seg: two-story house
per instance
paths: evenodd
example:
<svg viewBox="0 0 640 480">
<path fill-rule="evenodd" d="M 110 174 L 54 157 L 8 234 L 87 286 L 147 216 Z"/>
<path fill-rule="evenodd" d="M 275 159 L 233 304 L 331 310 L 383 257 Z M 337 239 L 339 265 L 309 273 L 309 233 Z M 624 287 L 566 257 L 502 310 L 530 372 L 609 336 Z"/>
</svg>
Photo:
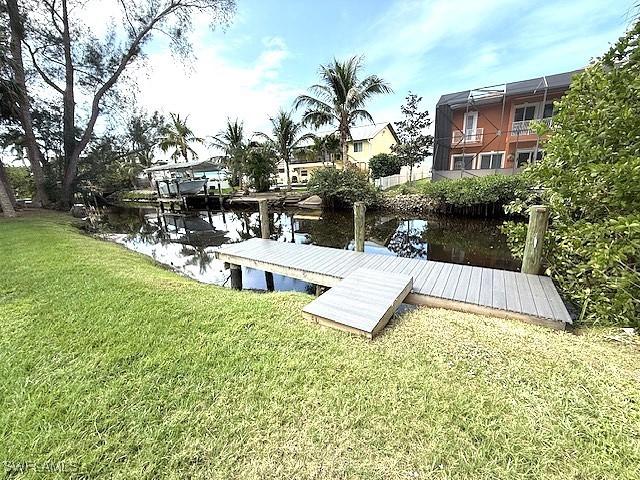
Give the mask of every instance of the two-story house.
<svg viewBox="0 0 640 480">
<path fill-rule="evenodd" d="M 435 129 L 433 179 L 459 178 L 492 174 L 515 174 L 528 164 L 541 159 L 544 154 L 539 137 L 532 127 L 532 122 L 542 122 L 551 125 L 554 111 L 553 102 L 561 97 L 568 90 L 572 77 L 582 70 L 578 70 L 538 78 L 443 95 L 437 103 Z"/>
<path fill-rule="evenodd" d="M 347 143 L 348 161 L 352 164 L 365 171 L 369 171 L 369 160 L 374 156 L 381 153 L 391 153 L 391 147 L 398 143 L 398 137 L 391 123 L 386 122 L 368 125 L 351 127 L 351 138 Z M 313 144 L 312 139 L 299 144 L 290 163 L 290 173 L 292 183 L 306 183 L 310 177 L 313 171 L 324 166 L 334 166 L 338 168 L 342 168 L 341 154 L 334 154 L 317 157 L 309 153 L 309 149 Z M 278 182 L 286 185 L 286 174 L 284 163 L 278 164 Z M 319 138 L 328 135 L 336 135 L 335 131 L 315 133 Z"/>
</svg>

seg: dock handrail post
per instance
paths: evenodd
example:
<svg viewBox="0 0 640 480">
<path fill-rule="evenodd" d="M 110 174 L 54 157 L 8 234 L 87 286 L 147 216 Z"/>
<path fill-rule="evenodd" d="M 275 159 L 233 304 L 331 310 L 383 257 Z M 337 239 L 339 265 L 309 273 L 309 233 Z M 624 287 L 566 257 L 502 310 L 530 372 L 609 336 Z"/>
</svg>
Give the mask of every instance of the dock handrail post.
<svg viewBox="0 0 640 480">
<path fill-rule="evenodd" d="M 270 239 L 270 227 L 268 207 L 268 199 L 259 199 L 258 201 L 261 235 L 261 239 Z M 270 272 L 265 272 L 265 278 L 267 291 L 273 291 L 274 287 L 273 274 Z"/>
<path fill-rule="evenodd" d="M 545 234 L 548 226 L 549 211 L 547 207 L 539 205 L 535 205 L 530 208 L 530 215 L 522 262 L 521 272 L 529 274 L 539 274 L 541 268 Z"/>
<path fill-rule="evenodd" d="M 366 206 L 364 202 L 355 202 L 353 207 L 354 211 L 354 233 L 355 251 L 362 252 L 364 251 L 364 242 L 365 218 Z"/>
</svg>

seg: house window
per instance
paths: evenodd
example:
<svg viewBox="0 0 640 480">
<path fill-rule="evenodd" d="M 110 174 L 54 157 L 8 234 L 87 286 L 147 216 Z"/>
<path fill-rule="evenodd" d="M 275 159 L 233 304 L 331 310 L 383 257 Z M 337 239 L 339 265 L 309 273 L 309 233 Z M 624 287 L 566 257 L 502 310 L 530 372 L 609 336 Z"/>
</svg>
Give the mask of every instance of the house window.
<svg viewBox="0 0 640 480">
<path fill-rule="evenodd" d="M 452 170 L 468 170 L 472 169 L 474 155 L 452 155 Z"/>
<path fill-rule="evenodd" d="M 301 177 L 306 177 L 308 174 L 307 170 L 301 170 L 300 173 Z"/>
<path fill-rule="evenodd" d="M 523 167 L 531 163 L 534 156 L 534 150 L 518 150 L 516 157 L 516 165 L 518 168 Z M 543 158 L 544 154 L 543 150 L 538 150 L 536 157 L 536 161 L 540 161 Z"/>
<path fill-rule="evenodd" d="M 535 105 L 531 105 L 527 106 L 523 106 L 515 108 L 514 121 L 516 122 L 533 120 L 535 117 L 535 109 L 536 109 Z"/>
<path fill-rule="evenodd" d="M 362 152 L 363 150 L 363 142 L 354 142 L 353 146 L 354 152 Z"/>
<path fill-rule="evenodd" d="M 503 156 L 503 153 L 484 153 L 480 155 L 480 164 L 479 169 L 497 169 L 501 168 Z"/>
<path fill-rule="evenodd" d="M 475 137 L 477 126 L 478 111 L 474 111 L 472 112 L 466 112 L 464 119 L 464 128 L 463 128 L 465 135 L 465 140 L 470 141 Z"/>
<path fill-rule="evenodd" d="M 278 171 L 280 173 L 285 173 L 285 169 L 283 168 L 279 168 Z"/>
<path fill-rule="evenodd" d="M 551 118 L 554 114 L 554 107 L 553 103 L 547 103 L 544 105 L 543 114 L 543 118 Z"/>
</svg>

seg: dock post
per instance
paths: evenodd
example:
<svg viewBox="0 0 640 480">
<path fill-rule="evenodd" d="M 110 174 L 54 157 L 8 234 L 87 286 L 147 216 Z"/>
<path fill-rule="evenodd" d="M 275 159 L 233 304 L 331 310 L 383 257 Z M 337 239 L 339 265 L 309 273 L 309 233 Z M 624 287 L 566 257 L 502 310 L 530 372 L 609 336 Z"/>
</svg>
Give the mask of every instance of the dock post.
<svg viewBox="0 0 640 480">
<path fill-rule="evenodd" d="M 240 265 L 234 264 L 229 264 L 230 272 L 231 288 L 235 290 L 242 290 L 242 270 Z"/>
<path fill-rule="evenodd" d="M 354 209 L 354 231 L 355 247 L 355 251 L 362 252 L 364 251 L 364 237 L 365 217 L 366 207 L 364 202 L 355 202 L 353 207 Z"/>
<path fill-rule="evenodd" d="M 524 273 L 538 275 L 541 268 L 545 234 L 547 229 L 549 214 L 548 207 L 537 205 L 530 207 L 530 215 L 522 263 L 521 272 Z"/>
<path fill-rule="evenodd" d="M 270 239 L 270 227 L 268 207 L 268 199 L 259 199 L 258 202 L 260 222 L 261 234 L 261 238 L 266 239 Z M 273 274 L 270 272 L 265 272 L 265 278 L 267 291 L 274 291 L 274 285 Z"/>
<path fill-rule="evenodd" d="M 223 198 L 221 186 L 220 182 L 218 182 L 217 187 L 218 188 L 219 200 L 220 209 L 223 213 L 224 211 Z"/>
</svg>

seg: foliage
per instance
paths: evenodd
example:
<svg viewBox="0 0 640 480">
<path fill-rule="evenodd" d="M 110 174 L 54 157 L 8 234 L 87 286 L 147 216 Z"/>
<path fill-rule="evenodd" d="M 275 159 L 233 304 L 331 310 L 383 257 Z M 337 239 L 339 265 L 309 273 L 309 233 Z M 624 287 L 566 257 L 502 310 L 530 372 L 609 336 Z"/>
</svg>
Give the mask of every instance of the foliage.
<svg viewBox="0 0 640 480">
<path fill-rule="evenodd" d="M 245 173 L 249 179 L 250 185 L 258 192 L 268 191 L 271 185 L 271 177 L 277 173 L 277 157 L 276 153 L 270 146 L 258 145 L 253 145 L 248 148 L 246 156 Z"/>
<path fill-rule="evenodd" d="M 406 102 L 401 107 L 401 111 L 404 117 L 402 121 L 396 123 L 397 134 L 399 138 L 399 142 L 391 147 L 393 152 L 397 155 L 403 165 L 409 166 L 410 170 L 410 181 L 413 167 L 415 164 L 425 160 L 431 153 L 431 148 L 434 140 L 432 135 L 424 133 L 431 124 L 428 111 L 419 111 L 419 104 L 423 98 L 410 92 L 406 98 Z"/>
<path fill-rule="evenodd" d="M 293 150 L 301 141 L 314 136 L 310 134 L 302 134 L 302 125 L 294 121 L 290 113 L 281 109 L 275 117 L 269 118 L 272 125 L 272 132 L 271 136 L 262 132 L 257 132 L 256 136 L 266 140 L 269 147 L 277 153 L 279 160 L 283 161 L 285 165 L 287 180 L 287 185 L 289 189 L 291 188 L 290 171 L 289 165 Z"/>
<path fill-rule="evenodd" d="M 373 206 L 379 202 L 381 195 L 379 190 L 369 182 L 368 176 L 366 173 L 354 168 L 350 168 L 346 170 L 339 170 L 332 167 L 325 167 L 317 170 L 313 173 L 306 187 L 310 193 L 321 197 L 326 205 L 332 208 L 338 207 L 340 208 L 353 205 L 357 201 L 362 201 L 368 206 Z"/>
<path fill-rule="evenodd" d="M 166 119 L 156 110 L 151 116 L 142 111 L 136 111 L 129 119 L 127 123 L 125 138 L 127 142 L 128 158 L 133 162 L 146 167 L 151 167 L 154 159 L 153 153 L 158 141 L 167 129 Z"/>
<path fill-rule="evenodd" d="M 611 48 L 609 52 L 573 80 L 570 90 L 555 106 L 557 111 L 543 161 L 529 168 L 532 181 L 543 187 L 542 202 L 550 207 L 551 218 L 545 252 L 549 272 L 565 294 L 579 306 L 583 323 L 590 323 L 640 326 L 640 275 L 638 268 L 640 253 L 640 85 L 640 21 Z M 522 227 L 507 224 L 506 229 L 514 246 L 521 241 L 525 233 Z M 525 212 L 532 203 L 528 197 L 512 205 L 512 210 Z M 515 248 L 515 253 L 521 253 L 521 248 Z"/>
<path fill-rule="evenodd" d="M 346 169 L 349 162 L 347 148 L 347 142 L 350 137 L 350 128 L 355 125 L 357 121 L 361 120 L 373 123 L 373 118 L 366 108 L 367 101 L 374 95 L 385 94 L 392 91 L 388 83 L 376 75 L 370 75 L 361 80 L 360 76 L 363 65 L 362 57 L 355 56 L 343 62 L 336 59 L 329 65 L 321 65 L 319 70 L 320 82 L 309 88 L 310 95 L 306 94 L 298 96 L 295 102 L 295 109 L 305 107 L 302 119 L 303 125 L 311 125 L 316 128 L 325 125 L 332 125 L 337 126 L 344 169 Z"/>
<path fill-rule="evenodd" d="M 401 170 L 401 166 L 400 159 L 395 155 L 383 153 L 373 156 L 369 161 L 369 167 L 373 178 L 379 178 L 399 174 Z"/>
<path fill-rule="evenodd" d="M 492 204 L 506 205 L 528 191 L 528 177 L 521 175 L 508 176 L 502 175 L 490 175 L 481 177 L 476 177 L 424 183 L 422 193 L 441 206 L 463 207 Z"/>
<path fill-rule="evenodd" d="M 201 138 L 196 136 L 189 126 L 186 124 L 187 118 L 181 119 L 179 114 L 170 113 L 171 121 L 160 129 L 161 136 L 158 142 L 159 148 L 165 153 L 172 150 L 171 159 L 177 163 L 179 158 L 183 158 L 186 161 L 195 160 L 199 157 L 197 153 L 191 145 L 200 144 L 205 141 Z"/>
<path fill-rule="evenodd" d="M 10 184 L 14 191 L 17 198 L 31 198 L 34 194 L 35 188 L 29 168 L 22 166 L 4 166 Z"/>
<path fill-rule="evenodd" d="M 47 197 L 43 190 L 44 179 L 39 164 L 43 156 L 31 127 L 33 116 L 31 97 L 37 100 L 52 98 L 62 105 L 63 161 L 63 174 L 61 179 L 62 205 L 68 207 L 72 197 L 79 165 L 92 139 L 99 118 L 122 110 L 128 103 L 124 96 L 125 91 L 135 88 L 134 69 L 141 67 L 148 46 L 156 35 L 163 35 L 176 58 L 188 58 L 191 52 L 189 36 L 194 18 L 208 18 L 212 24 L 226 24 L 235 11 L 235 0 L 193 0 L 188 2 L 171 0 L 123 0 L 114 3 L 114 17 L 104 20 L 104 35 L 97 35 L 84 20 L 87 2 L 6 0 L 11 36 L 10 44 L 12 76 L 18 86 L 16 100 L 21 107 L 19 117 L 27 138 L 26 142 L 39 197 Z M 25 64 L 34 69 L 25 75 Z"/>
<path fill-rule="evenodd" d="M 230 173 L 230 177 L 229 181 L 231 186 L 239 186 L 246 168 L 246 162 L 247 144 L 244 132 L 244 124 L 236 118 L 235 120 L 227 119 L 225 129 L 221 131 L 211 139 L 210 146 L 222 150 L 224 154 L 226 166 Z"/>
<path fill-rule="evenodd" d="M 611 332 L 588 331 L 576 337 L 517 322 L 431 308 L 416 308 L 400 317 L 373 342 L 310 323 L 300 313 L 311 297 L 297 293 L 260 294 L 201 284 L 157 266 L 151 259 L 77 232 L 62 215 L 47 214 L 0 222 L 0 256 L 5 274 L 0 276 L 0 399 L 0 448 L 3 471 L 9 477 L 43 478 L 38 466 L 62 466 L 61 478 L 219 478 L 223 479 L 352 478 L 400 480 L 410 478 L 503 479 L 637 479 L 639 457 L 640 393 L 637 340 L 621 334 L 631 345 L 610 341 Z M 12 475 L 8 468 L 28 468 Z"/>
</svg>

